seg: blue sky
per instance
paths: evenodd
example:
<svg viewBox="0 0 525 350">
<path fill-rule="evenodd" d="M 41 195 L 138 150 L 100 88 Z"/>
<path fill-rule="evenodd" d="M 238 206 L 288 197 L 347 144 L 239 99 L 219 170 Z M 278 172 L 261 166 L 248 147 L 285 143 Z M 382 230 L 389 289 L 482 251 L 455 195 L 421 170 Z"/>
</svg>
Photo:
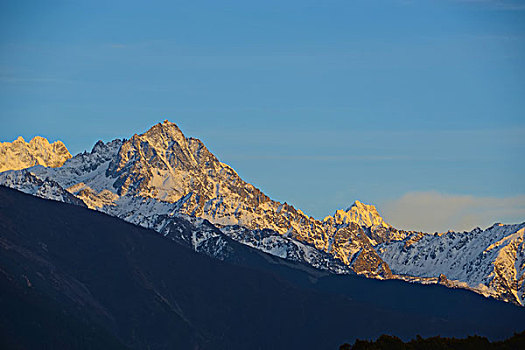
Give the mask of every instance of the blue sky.
<svg viewBox="0 0 525 350">
<path fill-rule="evenodd" d="M 233 166 L 239 174 L 275 199 L 286 201 L 319 219 L 349 205 L 356 199 L 375 204 L 389 222 L 401 228 L 429 230 L 466 229 L 498 222 L 525 222 L 525 1 L 468 0 L 402 1 L 375 0 L 339 1 L 280 1 L 194 1 L 146 2 L 122 1 L 4 1 L 0 3 L 0 141 L 13 141 L 19 134 L 28 140 L 34 135 L 63 140 L 73 154 L 91 148 L 96 141 L 132 136 L 165 119 L 177 123 L 187 136 L 199 137 L 223 161 Z"/>
</svg>

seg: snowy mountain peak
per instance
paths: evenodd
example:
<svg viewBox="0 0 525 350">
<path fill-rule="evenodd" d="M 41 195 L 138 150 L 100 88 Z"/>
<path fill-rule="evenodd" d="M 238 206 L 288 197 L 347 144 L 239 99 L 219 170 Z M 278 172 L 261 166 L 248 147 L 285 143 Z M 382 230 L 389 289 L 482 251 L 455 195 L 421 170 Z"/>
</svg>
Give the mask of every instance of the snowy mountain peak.
<svg viewBox="0 0 525 350">
<path fill-rule="evenodd" d="M 349 207 L 344 210 L 345 212 L 349 212 L 353 210 L 355 211 L 356 210 L 364 212 L 371 211 L 376 211 L 376 210 L 375 206 L 371 205 L 368 205 L 363 203 L 358 200 L 355 200 Z M 355 208 L 357 209 L 352 209 Z"/>
<path fill-rule="evenodd" d="M 46 138 L 39 136 L 35 136 L 30 142 L 26 142 L 20 135 L 15 141 L 0 143 L 0 172 L 8 170 L 17 170 L 27 168 L 36 165 L 40 165 L 48 167 L 60 167 L 67 159 L 71 158 L 71 155 L 63 143 L 60 140 L 50 144 Z"/>
<path fill-rule="evenodd" d="M 186 138 L 182 132 L 175 123 L 170 122 L 166 120 L 161 123 L 156 124 L 143 134 L 141 136 L 145 137 L 151 141 L 155 141 L 159 142 L 156 146 L 169 146 L 161 143 L 164 142 L 176 141 L 180 143 L 186 143 Z"/>
<path fill-rule="evenodd" d="M 469 233 L 444 233 L 436 235 L 398 230 L 387 224 L 380 215 L 375 206 L 356 201 L 345 210 L 337 210 L 335 214 L 319 221 L 288 204 L 272 200 L 253 185 L 243 181 L 232 168 L 218 160 L 199 139 L 184 136 L 176 124 L 165 120 L 141 134 L 135 134 L 129 140 L 98 141 L 90 152 L 84 152 L 66 161 L 60 168 L 36 166 L 24 171 L 11 171 L 0 174 L 0 183 L 41 197 L 70 202 L 75 200 L 91 208 L 155 230 L 165 235 L 178 235 L 172 225 L 176 217 L 183 217 L 200 226 L 204 221 L 214 225 L 212 231 L 180 238 L 197 250 L 201 247 L 213 247 L 219 236 L 223 235 L 271 254 L 295 261 L 301 261 L 339 273 L 352 271 L 365 276 L 380 278 L 397 278 L 424 283 L 438 283 L 470 289 L 521 305 L 525 304 L 525 227 L 497 224 L 486 230 L 476 229 Z M 69 154 L 61 142 L 50 145 L 44 138 L 36 138 L 27 144 L 21 137 L 9 144 L 9 153 L 18 150 L 13 159 L 25 162 L 27 149 L 63 148 Z M 2 143 L 0 150 L 6 149 Z"/>
<path fill-rule="evenodd" d="M 387 228 L 390 227 L 383 219 L 378 212 L 374 205 L 368 205 L 356 200 L 352 205 L 345 210 L 337 210 L 333 217 L 326 217 L 323 221 L 327 221 L 333 218 L 336 225 L 347 225 L 351 223 L 355 223 L 360 226 L 371 227 L 383 227 Z"/>
<path fill-rule="evenodd" d="M 93 147 L 91 153 L 95 153 L 98 152 L 104 148 L 105 144 L 102 140 L 99 140 Z"/>
<path fill-rule="evenodd" d="M 193 192 L 200 194 L 198 190 L 204 189 L 209 184 L 208 177 L 213 177 L 222 172 L 227 172 L 221 164 L 206 148 L 203 143 L 196 139 L 189 139 L 185 137 L 177 125 L 168 121 L 155 125 L 143 134 L 136 134 L 130 139 L 124 142 L 118 153 L 116 158 L 108 170 L 112 177 L 119 178 L 115 184 L 120 195 L 130 194 L 159 199 L 165 201 L 174 202 Z M 214 192 L 215 188 L 209 190 Z"/>
</svg>

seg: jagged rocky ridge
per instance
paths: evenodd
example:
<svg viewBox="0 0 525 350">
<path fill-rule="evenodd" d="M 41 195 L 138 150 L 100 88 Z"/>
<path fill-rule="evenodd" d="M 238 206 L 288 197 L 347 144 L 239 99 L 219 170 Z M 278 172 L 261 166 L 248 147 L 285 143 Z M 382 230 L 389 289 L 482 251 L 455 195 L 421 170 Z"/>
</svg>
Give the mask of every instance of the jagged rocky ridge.
<svg viewBox="0 0 525 350">
<path fill-rule="evenodd" d="M 525 245 L 524 241 L 525 233 L 525 223 L 514 225 L 496 224 L 484 230 L 477 228 L 469 232 L 450 232 L 438 234 L 430 234 L 416 233 L 404 241 L 392 241 L 376 246 L 378 253 L 389 265 L 394 272 L 409 276 L 422 277 L 435 276 L 439 274 L 438 282 L 451 287 L 458 287 L 471 289 L 486 296 L 490 296 L 521 305 L 525 303 Z"/>
<path fill-rule="evenodd" d="M 44 138 L 36 135 L 30 142 L 26 142 L 22 137 L 18 137 L 15 141 L 0 143 L 0 171 L 24 169 L 36 165 L 40 165 L 52 167 L 58 167 L 64 164 L 64 162 L 72 157 L 68 150 L 61 141 L 57 141 L 51 144 Z"/>
<path fill-rule="evenodd" d="M 116 140 L 106 143 L 99 141 L 91 151 L 77 155 L 58 168 L 34 167 L 24 171 L 10 171 L 0 174 L 0 183 L 35 195 L 39 189 L 27 189 L 27 177 L 34 177 L 59 193 L 66 192 L 81 200 L 89 207 L 157 231 L 190 246 L 194 249 L 221 258 L 228 252 L 225 241 L 221 237 L 225 236 L 279 257 L 302 262 L 338 273 L 355 273 L 375 278 L 398 278 L 414 282 L 444 284 L 451 287 L 468 288 L 485 295 L 522 305 L 524 301 L 524 260 L 523 229 L 525 225 L 495 226 L 484 231 L 477 230 L 467 233 L 449 233 L 436 235 L 398 230 L 385 223 L 375 208 L 357 201 L 346 210 L 340 210 L 320 222 L 290 205 L 272 200 L 252 185 L 242 180 L 232 168 L 218 160 L 198 139 L 186 138 L 175 124 L 165 121 L 154 126 L 144 134 L 134 135 L 128 140 Z M 177 234 L 184 231 L 177 228 L 183 220 L 194 227 L 192 236 Z M 49 196 L 57 201 L 62 198 Z"/>
</svg>

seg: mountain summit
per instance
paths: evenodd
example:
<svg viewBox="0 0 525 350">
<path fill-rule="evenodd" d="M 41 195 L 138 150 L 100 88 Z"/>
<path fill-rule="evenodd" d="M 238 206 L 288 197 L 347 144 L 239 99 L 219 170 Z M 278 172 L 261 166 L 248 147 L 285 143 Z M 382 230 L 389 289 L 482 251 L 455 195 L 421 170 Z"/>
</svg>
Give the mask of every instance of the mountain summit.
<svg viewBox="0 0 525 350">
<path fill-rule="evenodd" d="M 127 140 L 99 141 L 91 151 L 78 154 L 57 168 L 37 166 L 21 171 L 9 171 L 0 174 L 0 184 L 43 197 L 72 203 L 77 200 L 91 208 L 156 231 L 189 246 L 196 251 L 221 258 L 229 254 L 228 243 L 230 239 L 282 258 L 300 262 L 335 273 L 353 273 L 380 279 L 394 278 L 423 283 L 440 283 L 452 287 L 468 288 L 484 295 L 523 305 L 525 298 L 523 232 L 525 224 L 500 226 L 464 233 L 449 232 L 437 235 L 399 230 L 387 224 L 374 206 L 355 201 L 350 207 L 320 221 L 308 216 L 291 205 L 273 200 L 251 184 L 244 181 L 235 171 L 212 154 L 200 140 L 186 137 L 174 123 L 164 121 Z M 180 229 L 180 220 L 186 220 L 194 228 L 192 232 Z"/>
<path fill-rule="evenodd" d="M 61 141 L 57 141 L 51 144 L 44 138 L 36 135 L 30 142 L 26 142 L 20 135 L 15 141 L 0 143 L 0 172 L 8 170 L 17 170 L 32 167 L 30 166 L 40 165 L 48 167 L 59 167 L 63 165 L 66 160 L 72 157 L 68 150 Z"/>
<path fill-rule="evenodd" d="M 361 226 L 372 227 L 383 227 L 388 228 L 390 225 L 387 224 L 380 215 L 374 205 L 368 205 L 356 200 L 350 207 L 345 210 L 337 210 L 333 217 L 327 217 L 322 221 L 326 221 L 333 219 L 336 225 L 347 225 L 353 222 Z"/>
<path fill-rule="evenodd" d="M 359 222 L 349 221 L 337 224 L 319 221 L 288 204 L 272 200 L 253 185 L 242 180 L 231 167 L 219 161 L 199 139 L 186 137 L 174 123 L 165 121 L 155 125 L 142 134 L 135 134 L 128 140 L 115 140 L 105 144 L 99 140 L 90 153 L 82 153 L 67 161 L 62 167 L 54 169 L 40 167 L 30 168 L 31 174 L 41 179 L 52 179 L 91 208 L 102 211 L 146 227 L 158 226 L 161 231 L 171 215 L 177 214 L 205 219 L 221 228 L 223 232 L 237 240 L 284 258 L 293 258 L 318 266 L 336 265 L 335 271 L 352 271 L 369 276 L 391 276 L 390 270 L 370 245 L 372 241 L 363 233 Z M 24 188 L 15 184 L 24 177 L 6 173 L 0 182 L 11 187 Z M 364 247 L 368 252 L 357 259 Z M 364 259 L 371 254 L 374 259 Z"/>
</svg>

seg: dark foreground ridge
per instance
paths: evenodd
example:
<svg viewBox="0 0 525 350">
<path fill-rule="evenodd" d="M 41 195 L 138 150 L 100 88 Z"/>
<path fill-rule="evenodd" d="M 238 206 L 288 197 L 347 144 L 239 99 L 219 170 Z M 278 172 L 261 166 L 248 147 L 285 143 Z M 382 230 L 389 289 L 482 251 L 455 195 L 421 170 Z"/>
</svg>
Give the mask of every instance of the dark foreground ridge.
<svg viewBox="0 0 525 350">
<path fill-rule="evenodd" d="M 524 330 L 525 309 L 502 302 L 486 299 L 472 292 L 437 286 L 414 285 L 398 281 L 381 281 L 352 276 L 327 275 L 308 267 L 281 260 L 232 241 L 236 259 L 223 262 L 195 252 L 155 232 L 85 208 L 38 198 L 0 186 L 0 328 L 0 349 L 35 348 L 91 349 L 96 348 L 179 349 L 337 349 L 342 343 L 352 343 L 358 338 L 373 339 L 382 334 L 394 334 L 405 340 L 417 335 L 459 337 L 475 334 L 498 340 Z"/>
<path fill-rule="evenodd" d="M 397 337 L 393 336 L 383 335 L 375 341 L 368 341 L 358 340 L 352 345 L 347 343 L 340 346 L 339 350 L 426 350 L 430 349 L 441 350 L 462 350 L 466 349 L 479 350 L 508 350 L 525 349 L 525 331 L 508 338 L 503 341 L 490 342 L 486 337 L 475 336 L 471 336 L 461 339 L 441 337 L 422 338 L 419 336 L 408 342 L 404 342 Z"/>
</svg>

